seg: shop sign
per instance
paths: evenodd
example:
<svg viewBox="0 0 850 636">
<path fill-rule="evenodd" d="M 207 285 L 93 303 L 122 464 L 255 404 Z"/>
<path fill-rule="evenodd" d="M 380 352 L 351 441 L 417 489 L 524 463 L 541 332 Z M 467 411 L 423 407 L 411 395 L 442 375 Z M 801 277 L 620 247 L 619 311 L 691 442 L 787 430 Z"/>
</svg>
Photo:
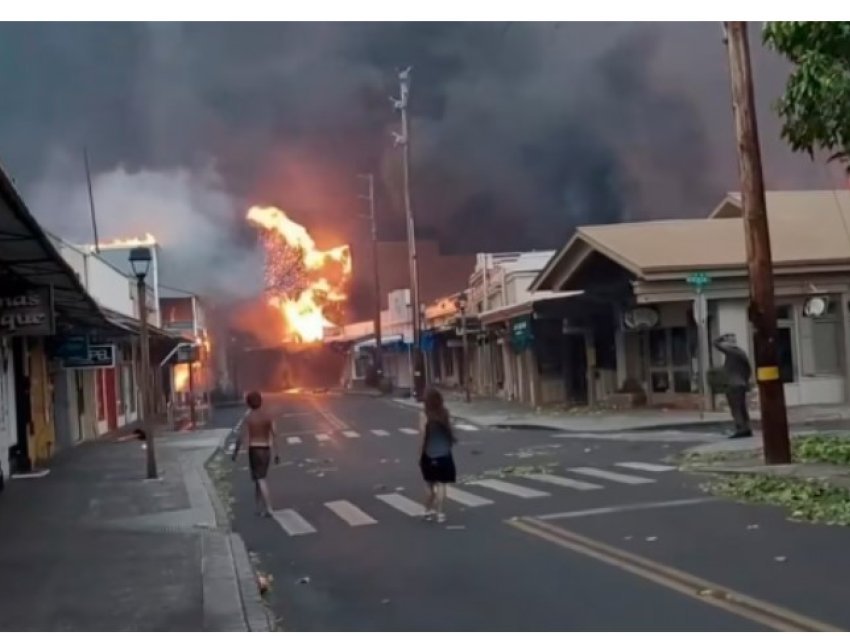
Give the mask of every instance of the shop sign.
<svg viewBox="0 0 850 636">
<path fill-rule="evenodd" d="M 88 354 L 87 358 L 81 359 L 68 359 L 63 361 L 63 368 L 70 369 L 95 369 L 114 368 L 116 359 L 116 348 L 114 344 L 100 344 L 98 345 L 90 345 L 88 348 Z"/>
<path fill-rule="evenodd" d="M 531 317 L 527 317 L 515 320 L 511 324 L 510 338 L 512 347 L 514 351 L 519 352 L 529 348 L 533 341 L 533 334 L 531 326 Z"/>
<path fill-rule="evenodd" d="M 623 324 L 626 329 L 632 331 L 647 329 L 651 329 L 657 325 L 659 321 L 659 314 L 653 307 L 636 307 L 626 311 L 623 315 Z"/>
<path fill-rule="evenodd" d="M 56 346 L 54 355 L 61 359 L 70 360 L 74 359 L 81 360 L 86 360 L 89 356 L 89 340 L 87 336 L 66 336 L 60 340 Z"/>
<path fill-rule="evenodd" d="M 51 287 L 40 287 L 24 290 L 15 294 L 6 293 L 0 294 L 0 336 L 48 336 L 53 334 L 55 330 L 54 318 L 53 295 Z"/>
<path fill-rule="evenodd" d="M 193 363 L 199 361 L 199 351 L 200 347 L 196 345 L 187 345 L 185 346 L 181 346 L 177 351 L 176 361 L 181 364 L 186 363 Z"/>
</svg>

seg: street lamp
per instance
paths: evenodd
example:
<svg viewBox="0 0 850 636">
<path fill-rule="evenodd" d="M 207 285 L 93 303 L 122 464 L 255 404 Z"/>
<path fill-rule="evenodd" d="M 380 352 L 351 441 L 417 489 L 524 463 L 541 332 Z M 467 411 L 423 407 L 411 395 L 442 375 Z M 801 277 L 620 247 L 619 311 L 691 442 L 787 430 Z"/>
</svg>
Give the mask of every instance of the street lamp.
<svg viewBox="0 0 850 636">
<path fill-rule="evenodd" d="M 154 447 L 154 430 L 151 409 L 150 382 L 150 359 L 146 294 L 147 290 L 145 280 L 150 268 L 152 257 L 150 248 L 142 246 L 131 249 L 129 256 L 130 263 L 137 282 L 137 298 L 140 323 L 141 374 L 142 378 L 141 386 L 142 392 L 142 414 L 144 421 L 146 443 L 147 479 L 157 479 L 157 468 Z"/>
<path fill-rule="evenodd" d="M 468 368 L 468 352 L 467 329 L 467 316 L 466 311 L 468 302 L 468 298 L 466 292 L 462 292 L 455 298 L 455 307 L 461 314 L 461 330 L 463 358 L 462 361 L 463 377 L 462 379 L 466 402 L 470 402 L 469 371 Z"/>
</svg>

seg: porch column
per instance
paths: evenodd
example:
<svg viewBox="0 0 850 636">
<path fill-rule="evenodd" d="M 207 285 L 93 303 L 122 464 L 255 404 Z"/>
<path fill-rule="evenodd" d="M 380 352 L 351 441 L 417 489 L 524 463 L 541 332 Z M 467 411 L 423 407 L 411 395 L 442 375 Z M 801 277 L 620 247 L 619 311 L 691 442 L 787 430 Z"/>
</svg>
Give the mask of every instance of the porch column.
<svg viewBox="0 0 850 636">
<path fill-rule="evenodd" d="M 850 402 L 850 309 L 847 304 L 850 303 L 850 293 L 845 292 L 840 295 L 843 342 L 843 351 L 844 393 L 844 403 Z"/>
<path fill-rule="evenodd" d="M 588 406 L 592 408 L 596 405 L 597 398 L 596 393 L 596 365 L 597 365 L 595 344 L 592 330 L 584 333 L 586 356 L 587 390 L 587 398 Z"/>
</svg>

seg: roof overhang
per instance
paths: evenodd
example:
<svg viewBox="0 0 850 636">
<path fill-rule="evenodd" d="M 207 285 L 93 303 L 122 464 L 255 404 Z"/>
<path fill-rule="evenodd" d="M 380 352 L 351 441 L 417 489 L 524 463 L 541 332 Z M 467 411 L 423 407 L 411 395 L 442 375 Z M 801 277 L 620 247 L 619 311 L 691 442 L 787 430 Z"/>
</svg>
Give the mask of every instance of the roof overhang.
<svg viewBox="0 0 850 636">
<path fill-rule="evenodd" d="M 88 294 L 71 267 L 66 262 L 43 229 L 32 216 L 7 174 L 0 167 L 0 275 L 23 287 L 35 286 L 52 287 L 55 311 L 57 315 L 57 325 L 85 329 L 109 328 L 109 324 L 97 304 Z"/>
<path fill-rule="evenodd" d="M 489 325 L 507 321 L 519 317 L 532 314 L 536 311 L 565 300 L 583 296 L 583 291 L 573 291 L 569 292 L 555 293 L 537 298 L 532 298 L 528 300 L 503 307 L 497 308 L 480 314 L 479 317 L 482 325 Z"/>
<path fill-rule="evenodd" d="M 551 291 L 557 292 L 569 288 L 570 279 L 594 253 L 599 253 L 638 277 L 643 277 L 644 273 L 637 265 L 585 233 L 580 226 L 564 247 L 555 254 L 532 282 L 528 289 L 532 292 Z"/>
</svg>

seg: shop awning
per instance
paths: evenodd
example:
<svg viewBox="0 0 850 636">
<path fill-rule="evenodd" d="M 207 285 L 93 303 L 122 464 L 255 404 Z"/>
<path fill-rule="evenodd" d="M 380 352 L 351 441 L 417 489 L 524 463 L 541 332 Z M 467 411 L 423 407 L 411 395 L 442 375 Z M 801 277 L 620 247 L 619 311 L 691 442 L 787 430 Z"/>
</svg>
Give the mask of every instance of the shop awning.
<svg viewBox="0 0 850 636">
<path fill-rule="evenodd" d="M 530 315 L 550 305 L 583 295 L 583 291 L 569 291 L 571 292 L 548 293 L 535 294 L 535 297 L 525 301 L 487 311 L 478 315 L 482 325 L 488 325 L 506 322 L 518 317 Z"/>
<path fill-rule="evenodd" d="M 58 324 L 65 327 L 72 326 L 93 329 L 109 327 L 109 323 L 94 300 L 90 297 L 72 269 L 60 254 L 43 229 L 33 217 L 8 176 L 0 167 L 0 276 L 22 287 L 52 287 L 54 304 Z"/>
</svg>

